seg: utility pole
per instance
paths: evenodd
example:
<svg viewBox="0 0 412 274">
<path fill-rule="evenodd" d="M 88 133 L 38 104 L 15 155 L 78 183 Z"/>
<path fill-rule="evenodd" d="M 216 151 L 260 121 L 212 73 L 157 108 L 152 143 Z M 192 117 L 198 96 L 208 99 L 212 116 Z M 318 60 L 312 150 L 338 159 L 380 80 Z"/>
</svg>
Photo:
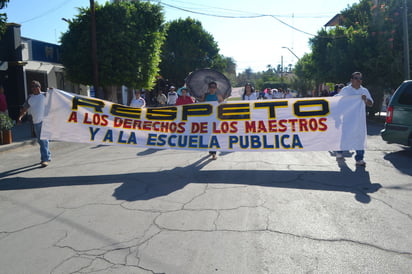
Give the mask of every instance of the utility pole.
<svg viewBox="0 0 412 274">
<path fill-rule="evenodd" d="M 283 69 L 284 71 L 283 64 L 283 56 L 281 56 L 281 82 L 283 85 Z"/>
<path fill-rule="evenodd" d="M 404 80 L 409 80 L 410 78 L 410 66 L 409 47 L 409 43 L 408 28 L 407 9 L 407 1 L 405 0 L 403 2 L 404 7 L 403 8 L 403 36 L 404 44 L 403 42 L 404 60 Z"/>
<path fill-rule="evenodd" d="M 289 48 L 284 46 L 282 48 L 286 49 L 291 53 L 299 60 L 301 59 Z"/>
<path fill-rule="evenodd" d="M 103 94 L 100 90 L 99 88 L 98 73 L 97 50 L 96 31 L 96 24 L 95 9 L 94 0 L 90 0 L 91 22 L 91 47 L 92 63 L 93 81 L 93 85 L 96 97 L 101 99 L 105 99 Z"/>
</svg>

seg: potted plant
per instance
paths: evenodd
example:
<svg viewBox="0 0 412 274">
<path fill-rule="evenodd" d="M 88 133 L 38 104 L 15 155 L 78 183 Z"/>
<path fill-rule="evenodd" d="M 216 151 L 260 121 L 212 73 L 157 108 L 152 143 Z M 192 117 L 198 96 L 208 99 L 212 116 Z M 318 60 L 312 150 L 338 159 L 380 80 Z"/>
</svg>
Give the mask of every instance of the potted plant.
<svg viewBox="0 0 412 274">
<path fill-rule="evenodd" d="M 1 138 L 0 140 L 2 144 L 10 144 L 12 141 L 12 136 L 11 129 L 12 129 L 14 125 L 14 121 L 6 114 L 4 113 L 0 113 L 0 126 Z"/>
</svg>

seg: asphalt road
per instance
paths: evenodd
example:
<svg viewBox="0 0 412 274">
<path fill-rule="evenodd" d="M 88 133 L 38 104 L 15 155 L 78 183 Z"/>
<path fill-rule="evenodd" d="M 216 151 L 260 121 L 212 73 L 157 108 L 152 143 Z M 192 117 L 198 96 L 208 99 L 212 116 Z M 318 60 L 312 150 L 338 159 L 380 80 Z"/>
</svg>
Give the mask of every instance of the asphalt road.
<svg viewBox="0 0 412 274">
<path fill-rule="evenodd" d="M 337 162 L 331 152 L 240 152 L 220 154 L 216 161 L 209 160 L 207 152 L 141 149 L 56 142 L 51 143 L 53 159 L 49 167 L 39 168 L 39 154 L 37 145 L 27 145 L 0 153 L 0 273 L 289 273 L 412 273 L 412 150 L 384 143 L 378 134 L 382 124 L 372 123 L 368 127 L 368 148 L 365 157 L 367 168 L 355 168 L 355 162 L 350 153 L 345 153 L 346 160 Z"/>
</svg>

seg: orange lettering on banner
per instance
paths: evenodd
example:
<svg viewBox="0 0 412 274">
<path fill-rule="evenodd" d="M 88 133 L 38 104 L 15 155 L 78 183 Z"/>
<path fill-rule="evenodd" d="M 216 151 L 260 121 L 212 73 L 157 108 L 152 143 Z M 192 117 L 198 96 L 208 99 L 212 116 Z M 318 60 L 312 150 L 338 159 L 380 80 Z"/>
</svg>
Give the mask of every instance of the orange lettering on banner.
<svg viewBox="0 0 412 274">
<path fill-rule="evenodd" d="M 326 131 L 328 128 L 327 124 L 324 123 L 327 121 L 327 118 L 320 118 L 319 121 L 320 127 L 317 129 L 320 131 Z"/>
<path fill-rule="evenodd" d="M 265 133 L 282 132 L 286 132 L 288 129 L 292 132 L 299 132 L 322 131 L 327 131 L 327 123 L 326 125 L 327 118 L 320 118 L 318 119 L 314 118 L 309 119 L 290 119 L 272 120 L 264 121 L 266 120 L 250 121 L 245 121 L 244 128 L 245 133 Z"/>
<path fill-rule="evenodd" d="M 237 122 L 221 122 L 219 123 L 213 122 L 212 125 L 213 130 L 211 131 L 214 133 L 220 134 L 221 133 L 236 133 L 238 129 L 237 128 Z"/>
<path fill-rule="evenodd" d="M 191 133 L 207 133 L 208 131 L 208 123 L 206 122 L 196 123 L 198 122 L 194 122 L 192 123 L 191 124 Z"/>
<path fill-rule="evenodd" d="M 68 120 L 68 122 L 72 122 L 76 123 L 78 122 L 77 119 L 77 112 L 73 111 L 70 116 Z"/>
<path fill-rule="evenodd" d="M 83 121 L 84 124 L 90 124 L 103 126 L 107 126 L 108 124 L 108 119 L 107 121 L 108 115 L 100 115 L 95 113 L 92 117 L 89 117 L 89 113 L 85 113 L 85 115 Z"/>
</svg>

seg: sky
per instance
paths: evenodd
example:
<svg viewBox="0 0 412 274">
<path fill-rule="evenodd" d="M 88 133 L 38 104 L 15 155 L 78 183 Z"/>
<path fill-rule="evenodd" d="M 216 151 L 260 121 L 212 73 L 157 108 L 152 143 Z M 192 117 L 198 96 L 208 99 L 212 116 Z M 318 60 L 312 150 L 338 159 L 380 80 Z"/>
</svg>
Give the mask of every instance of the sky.
<svg viewBox="0 0 412 274">
<path fill-rule="evenodd" d="M 306 53 L 310 52 L 309 40 L 333 17 L 359 0 L 254 0 L 210 0 L 206 1 L 196 0 L 166 0 L 156 1 L 152 3 L 160 3 L 163 7 L 166 21 L 190 17 L 199 20 L 205 30 L 213 36 L 219 47 L 220 53 L 235 60 L 238 73 L 250 68 L 255 72 L 266 70 L 268 65 L 275 67 L 283 62 L 283 66 L 293 65 Z M 7 13 L 8 22 L 21 24 L 21 34 L 25 37 L 46 42 L 58 44 L 61 34 L 68 30 L 68 23 L 62 20 L 74 18 L 78 13 L 78 7 L 89 7 L 90 0 L 38 0 L 34 1 L 22 0 L 10 0 L 6 8 L 0 11 Z M 94 0 L 100 4 L 104 4 L 106 0 Z"/>
</svg>

